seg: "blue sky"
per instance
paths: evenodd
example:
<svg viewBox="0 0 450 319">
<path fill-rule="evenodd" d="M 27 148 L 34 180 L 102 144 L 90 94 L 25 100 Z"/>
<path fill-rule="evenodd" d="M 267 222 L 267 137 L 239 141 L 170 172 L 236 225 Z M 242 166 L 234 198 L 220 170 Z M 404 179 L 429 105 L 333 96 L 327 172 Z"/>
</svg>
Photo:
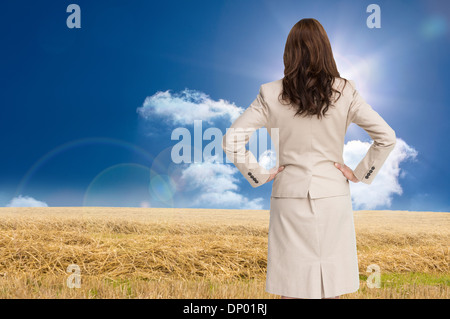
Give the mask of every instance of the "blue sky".
<svg viewBox="0 0 450 319">
<path fill-rule="evenodd" d="M 0 99 L 2 114 L 0 118 L 0 206 L 40 205 L 57 206 L 93 206 L 269 208 L 272 183 L 253 189 L 232 165 L 211 162 L 180 164 L 171 162 L 171 149 L 177 142 L 170 138 L 175 128 L 185 128 L 194 134 L 193 119 L 203 120 L 203 130 L 214 126 L 224 132 L 231 125 L 232 115 L 245 109 L 256 97 L 260 85 L 283 77 L 282 55 L 289 30 L 300 18 L 317 18 L 327 30 L 341 75 L 354 81 L 366 100 L 397 131 L 398 147 L 372 185 L 352 185 L 353 209 L 380 209 L 438 211 L 450 211 L 450 175 L 447 169 L 450 108 L 446 96 L 450 83 L 449 41 L 450 5 L 445 1 L 376 1 L 381 9 L 381 29 L 369 29 L 366 25 L 368 1 L 228 1 L 11 1 L 3 3 L 0 13 L 1 46 L 0 55 Z M 352 124 L 347 131 L 345 152 L 348 165 L 354 168 L 371 140 L 362 129 Z M 66 27 L 67 7 L 72 2 L 81 7 L 81 29 L 70 29 Z"/>
</svg>

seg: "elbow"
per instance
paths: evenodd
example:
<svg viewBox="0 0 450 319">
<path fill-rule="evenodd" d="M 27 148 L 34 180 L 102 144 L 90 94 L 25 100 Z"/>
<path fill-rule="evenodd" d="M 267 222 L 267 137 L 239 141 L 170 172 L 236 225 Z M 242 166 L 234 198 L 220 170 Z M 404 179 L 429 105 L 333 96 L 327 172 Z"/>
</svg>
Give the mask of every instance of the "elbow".
<svg viewBox="0 0 450 319">
<path fill-rule="evenodd" d="M 225 153 L 229 153 L 234 152 L 234 151 L 236 147 L 234 144 L 230 144 L 230 142 L 229 142 L 231 139 L 229 135 L 230 134 L 225 134 L 225 135 L 222 140 L 221 146 L 223 150 Z M 228 136 L 228 140 L 227 138 Z"/>
<path fill-rule="evenodd" d="M 384 140 L 382 144 L 383 146 L 387 148 L 392 149 L 395 147 L 396 143 L 396 134 L 394 130 L 392 129 L 390 129 L 385 136 Z"/>
<path fill-rule="evenodd" d="M 226 139 L 227 135 L 225 134 L 222 139 L 222 141 L 221 145 L 222 149 L 226 152 L 227 148 Z"/>
<path fill-rule="evenodd" d="M 396 143 L 396 134 L 394 130 L 390 128 L 389 130 L 385 130 L 383 134 L 378 137 L 373 139 L 375 146 L 381 148 L 392 149 L 395 147 Z"/>
<path fill-rule="evenodd" d="M 392 128 L 391 131 L 389 135 L 389 141 L 390 141 L 389 143 L 392 148 L 394 148 L 396 144 L 396 133 Z"/>
</svg>

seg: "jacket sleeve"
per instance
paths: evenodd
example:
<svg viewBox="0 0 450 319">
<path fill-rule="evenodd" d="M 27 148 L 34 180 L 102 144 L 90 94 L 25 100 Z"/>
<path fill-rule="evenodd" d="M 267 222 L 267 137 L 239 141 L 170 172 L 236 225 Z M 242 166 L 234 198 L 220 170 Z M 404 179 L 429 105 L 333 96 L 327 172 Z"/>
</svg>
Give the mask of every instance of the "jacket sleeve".
<svg viewBox="0 0 450 319">
<path fill-rule="evenodd" d="M 228 159 L 236 166 L 252 187 L 257 187 L 262 185 L 270 178 L 270 171 L 259 165 L 253 153 L 246 149 L 246 145 L 254 132 L 258 129 L 267 125 L 268 115 L 268 108 L 263 96 L 262 85 L 256 98 L 250 105 L 232 124 L 223 138 L 222 143 L 222 147 Z"/>
<path fill-rule="evenodd" d="M 349 112 L 350 121 L 356 124 L 365 130 L 373 140 L 373 142 L 370 147 L 365 156 L 353 171 L 355 176 L 362 182 L 366 184 L 371 184 L 375 177 L 378 173 L 390 153 L 394 149 L 396 142 L 396 136 L 395 132 L 385 121 L 360 95 L 356 89 L 354 89 L 352 101 Z M 354 87 L 354 82 L 350 81 Z"/>
</svg>

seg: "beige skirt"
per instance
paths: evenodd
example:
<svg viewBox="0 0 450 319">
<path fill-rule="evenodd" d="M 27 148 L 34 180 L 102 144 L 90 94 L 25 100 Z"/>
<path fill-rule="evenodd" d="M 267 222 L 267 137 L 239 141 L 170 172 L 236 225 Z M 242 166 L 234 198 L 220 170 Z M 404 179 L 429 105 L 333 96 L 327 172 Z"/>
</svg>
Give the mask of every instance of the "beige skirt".
<svg viewBox="0 0 450 319">
<path fill-rule="evenodd" d="M 285 198 L 271 197 L 268 242 L 268 255 L 266 285 L 266 291 L 270 293 L 290 297 L 314 299 L 334 297 L 340 295 L 357 291 L 359 287 L 359 275 L 351 195 L 336 196 L 316 199 L 311 199 L 308 192 L 308 198 Z"/>
</svg>

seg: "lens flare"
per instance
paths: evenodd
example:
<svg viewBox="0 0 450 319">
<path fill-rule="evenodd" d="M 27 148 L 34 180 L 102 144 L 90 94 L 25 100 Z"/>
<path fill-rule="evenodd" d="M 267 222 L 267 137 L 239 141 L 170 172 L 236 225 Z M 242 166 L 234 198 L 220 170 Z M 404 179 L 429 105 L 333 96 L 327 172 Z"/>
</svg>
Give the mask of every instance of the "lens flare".
<svg viewBox="0 0 450 319">
<path fill-rule="evenodd" d="M 150 194 L 156 197 L 159 201 L 167 203 L 173 199 L 174 194 L 176 190 L 176 185 L 170 176 L 166 175 L 161 175 L 157 174 L 157 175 L 151 177 L 149 188 Z"/>
<path fill-rule="evenodd" d="M 60 145 L 48 152 L 36 161 L 29 169 L 20 181 L 13 198 L 23 194 L 30 180 L 37 171 L 49 161 L 64 152 L 70 151 L 70 150 L 90 145 L 109 145 L 125 149 L 138 154 L 148 161 L 150 163 L 152 163 L 154 158 L 150 153 L 138 146 L 118 139 L 95 137 L 88 138 L 78 139 Z"/>
<path fill-rule="evenodd" d="M 429 18 L 422 23 L 420 30 L 421 35 L 425 38 L 430 39 L 438 38 L 439 37 L 443 35 L 447 32 L 447 22 L 445 18 L 440 16 L 430 16 Z"/>
<path fill-rule="evenodd" d="M 164 149 L 156 155 L 151 167 L 151 178 L 149 187 L 149 191 L 152 199 L 161 202 L 161 204 L 173 207 L 173 203 L 176 202 L 175 196 L 179 195 L 182 188 L 182 180 L 180 180 L 181 171 L 185 164 L 177 164 L 173 162 L 171 156 L 172 146 L 171 146 Z"/>
<path fill-rule="evenodd" d="M 150 182 L 150 170 L 148 167 L 134 163 L 121 163 L 107 168 L 98 174 L 90 183 L 84 195 L 83 206 L 88 206 L 103 207 L 107 206 L 112 207 L 141 207 L 143 203 L 147 203 L 150 207 L 151 200 L 148 190 L 148 186 Z"/>
</svg>

